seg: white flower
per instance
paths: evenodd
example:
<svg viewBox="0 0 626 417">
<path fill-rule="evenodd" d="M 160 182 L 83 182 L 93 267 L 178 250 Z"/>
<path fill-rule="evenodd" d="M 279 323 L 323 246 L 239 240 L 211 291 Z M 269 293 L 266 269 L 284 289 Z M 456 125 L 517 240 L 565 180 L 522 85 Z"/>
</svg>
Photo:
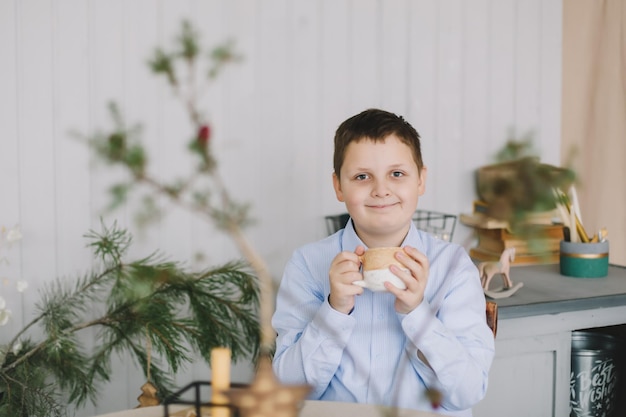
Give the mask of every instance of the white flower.
<svg viewBox="0 0 626 417">
<path fill-rule="evenodd" d="M 22 347 L 22 343 L 19 341 L 17 341 L 13 344 L 12 349 L 12 353 L 16 356 L 18 355 Z"/>
<path fill-rule="evenodd" d="M 6 235 L 6 239 L 8 243 L 12 243 L 18 241 L 22 239 L 22 235 L 19 226 L 17 226 L 13 228 L 8 230 Z"/>
<path fill-rule="evenodd" d="M 23 280 L 19 280 L 21 281 L 17 281 L 16 286 L 17 291 L 21 293 L 22 292 L 23 292 L 27 289 L 29 285 L 28 282 L 27 282 Z"/>
<path fill-rule="evenodd" d="M 3 308 L 1 309 L 0 310 L 0 326 L 3 326 L 7 324 L 12 314 L 11 310 L 5 309 L 7 308 Z"/>
<path fill-rule="evenodd" d="M 0 227 L 0 264 L 4 264 L 9 265 L 9 260 L 2 252 L 6 249 L 10 248 L 12 244 L 22 239 L 22 234 L 18 225 L 17 225 L 10 229 L 6 229 L 5 227 Z M 2 297 L 0 297 L 0 326 L 3 326 L 7 324 L 12 315 L 12 311 L 6 308 L 6 300 Z M 28 287 L 28 283 L 23 280 L 18 280 L 15 285 L 17 291 L 21 293 Z M 7 278 L 1 278 L 1 284 L 5 286 L 10 284 L 11 280 Z"/>
<path fill-rule="evenodd" d="M 4 298 L 0 296 L 0 326 L 6 325 L 11 316 L 12 315 L 11 310 L 6 309 L 6 302 Z"/>
</svg>

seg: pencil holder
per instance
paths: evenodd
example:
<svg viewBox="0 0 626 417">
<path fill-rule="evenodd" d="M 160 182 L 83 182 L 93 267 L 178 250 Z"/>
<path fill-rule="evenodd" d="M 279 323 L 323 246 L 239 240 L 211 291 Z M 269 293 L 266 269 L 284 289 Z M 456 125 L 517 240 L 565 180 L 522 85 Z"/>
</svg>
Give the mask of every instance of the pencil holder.
<svg viewBox="0 0 626 417">
<path fill-rule="evenodd" d="M 608 275 L 609 253 L 609 241 L 593 243 L 584 243 L 560 241 L 560 273 L 566 276 L 582 278 L 593 278 L 604 277 Z"/>
</svg>

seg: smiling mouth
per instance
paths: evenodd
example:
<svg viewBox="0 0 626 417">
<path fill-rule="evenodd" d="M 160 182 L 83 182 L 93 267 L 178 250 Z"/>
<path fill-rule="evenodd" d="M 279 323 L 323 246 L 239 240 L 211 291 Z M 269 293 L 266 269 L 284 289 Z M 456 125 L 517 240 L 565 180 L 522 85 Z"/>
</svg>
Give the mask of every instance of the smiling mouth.
<svg viewBox="0 0 626 417">
<path fill-rule="evenodd" d="M 368 205 L 367 207 L 375 209 L 382 209 L 394 206 L 400 203 L 391 203 L 391 204 L 373 205 Z"/>
</svg>

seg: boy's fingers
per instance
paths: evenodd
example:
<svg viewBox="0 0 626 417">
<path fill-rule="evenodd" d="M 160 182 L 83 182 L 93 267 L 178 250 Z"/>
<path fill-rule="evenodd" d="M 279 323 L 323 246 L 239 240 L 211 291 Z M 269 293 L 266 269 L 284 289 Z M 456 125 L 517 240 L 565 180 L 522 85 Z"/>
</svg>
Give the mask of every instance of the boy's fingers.
<svg viewBox="0 0 626 417">
<path fill-rule="evenodd" d="M 384 283 L 384 287 L 392 294 L 397 298 L 400 298 L 402 295 L 406 290 L 407 289 L 401 289 L 397 287 L 393 284 L 388 281 Z"/>
<path fill-rule="evenodd" d="M 402 249 L 404 249 L 405 253 L 423 268 L 428 271 L 429 263 L 428 258 L 421 252 L 415 248 L 410 246 L 406 246 Z"/>
</svg>

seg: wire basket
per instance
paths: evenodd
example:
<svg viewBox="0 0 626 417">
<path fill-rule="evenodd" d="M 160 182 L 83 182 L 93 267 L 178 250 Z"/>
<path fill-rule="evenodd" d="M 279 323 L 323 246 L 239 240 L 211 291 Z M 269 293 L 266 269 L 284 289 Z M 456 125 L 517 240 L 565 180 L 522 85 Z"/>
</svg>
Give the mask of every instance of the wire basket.
<svg viewBox="0 0 626 417">
<path fill-rule="evenodd" d="M 350 217 L 348 213 L 341 213 L 343 214 L 325 216 L 326 227 L 328 235 L 334 234 L 336 232 L 344 228 L 346 225 Z"/>
<path fill-rule="evenodd" d="M 448 214 L 434 211 L 424 210 L 416 210 L 413 216 L 413 220 L 417 228 L 430 233 L 435 237 L 447 241 L 452 241 L 452 238 L 456 224 L 457 216 L 452 214 Z"/>
<path fill-rule="evenodd" d="M 447 241 L 452 241 L 452 238 L 456 224 L 457 219 L 456 215 L 427 210 L 416 210 L 413 216 L 413 220 L 417 228 L 430 233 L 437 238 Z M 350 217 L 348 213 L 341 213 L 341 214 L 325 216 L 326 227 L 328 236 L 344 228 Z"/>
</svg>

